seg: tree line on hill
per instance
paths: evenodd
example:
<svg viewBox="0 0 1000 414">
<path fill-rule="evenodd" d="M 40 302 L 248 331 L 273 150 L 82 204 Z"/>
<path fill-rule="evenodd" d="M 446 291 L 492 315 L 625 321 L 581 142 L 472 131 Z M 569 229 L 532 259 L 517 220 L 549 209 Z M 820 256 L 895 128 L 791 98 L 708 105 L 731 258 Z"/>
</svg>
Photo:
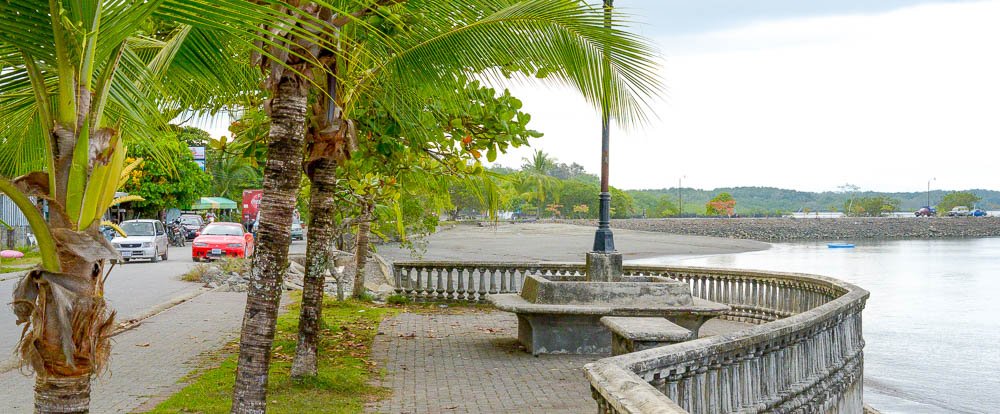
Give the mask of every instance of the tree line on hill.
<svg viewBox="0 0 1000 414">
<path fill-rule="evenodd" d="M 1000 191 L 977 189 L 961 191 L 936 190 L 929 192 L 888 192 L 860 191 L 856 186 L 844 185 L 840 191 L 810 192 L 767 187 L 727 187 L 708 190 L 678 187 L 658 189 L 622 190 L 612 186 L 612 218 L 655 218 L 711 216 L 772 217 L 798 212 L 840 212 L 850 216 L 876 216 L 899 211 L 911 212 L 929 204 L 943 214 L 953 207 L 962 205 L 986 210 L 1000 209 Z M 586 172 L 581 165 L 561 163 L 549 154 L 537 149 L 518 169 L 495 165 L 487 170 L 493 188 L 492 205 L 495 210 L 513 212 L 516 218 L 597 218 L 598 210 L 599 177 Z M 488 215 L 490 208 L 481 201 L 481 192 L 459 182 L 450 188 L 451 202 L 450 214 L 452 219 L 477 218 Z"/>
</svg>

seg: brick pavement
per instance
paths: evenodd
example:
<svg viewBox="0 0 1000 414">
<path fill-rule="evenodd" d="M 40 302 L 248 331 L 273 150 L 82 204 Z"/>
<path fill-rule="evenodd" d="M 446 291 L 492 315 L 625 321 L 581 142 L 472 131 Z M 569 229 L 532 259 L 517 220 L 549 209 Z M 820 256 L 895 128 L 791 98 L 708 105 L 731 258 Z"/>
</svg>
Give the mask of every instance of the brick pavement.
<svg viewBox="0 0 1000 414">
<path fill-rule="evenodd" d="M 197 367 L 202 354 L 220 349 L 227 342 L 235 338 L 241 324 L 246 298 L 243 293 L 208 292 L 145 320 L 140 326 L 114 337 L 110 373 L 96 379 L 93 385 L 91 413 L 125 413 L 134 410 L 151 397 L 171 392 L 177 389 L 177 382 Z M 0 384 L 4 397 L 0 402 L 0 413 L 31 413 L 33 408 L 33 377 L 23 375 L 16 370 L 0 375 Z"/>
<path fill-rule="evenodd" d="M 424 314 L 404 313 L 383 322 L 373 348 L 373 356 L 385 370 L 386 375 L 381 384 L 393 391 L 391 396 L 371 407 L 370 411 L 395 414 L 483 413 L 536 413 L 545 414 L 593 412 L 597 409 L 581 366 L 602 357 L 591 355 L 541 355 L 534 358 L 516 343 L 517 327 L 516 318 L 513 314 L 491 311 L 470 311 L 457 314 Z M 713 320 L 702 327 L 702 336 L 714 335 L 748 327 L 743 323 Z"/>
</svg>

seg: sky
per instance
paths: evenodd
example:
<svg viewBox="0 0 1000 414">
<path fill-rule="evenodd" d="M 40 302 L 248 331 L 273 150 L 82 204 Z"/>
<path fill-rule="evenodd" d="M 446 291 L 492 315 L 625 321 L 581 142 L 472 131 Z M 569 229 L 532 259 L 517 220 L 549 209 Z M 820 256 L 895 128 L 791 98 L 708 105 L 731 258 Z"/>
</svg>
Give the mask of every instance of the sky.
<svg viewBox="0 0 1000 414">
<path fill-rule="evenodd" d="M 870 191 L 922 191 L 930 189 L 1000 189 L 1000 175 L 994 172 L 1000 145 L 1000 18 L 1000 1 L 838 0 L 698 0 L 616 0 L 615 6 L 638 22 L 633 29 L 655 42 L 660 52 L 666 94 L 652 105 L 652 122 L 625 130 L 615 127 L 611 133 L 610 183 L 622 189 L 667 188 L 679 185 L 703 189 L 742 186 L 765 186 L 810 191 L 834 191 L 848 183 Z M 600 116 L 573 90 L 513 84 L 510 91 L 524 102 L 522 110 L 533 115 L 529 126 L 546 134 L 526 148 L 512 149 L 498 158 L 497 163 L 515 168 L 536 148 L 566 163 L 577 162 L 594 174 L 600 170 Z M 224 126 L 208 127 L 214 135 L 226 134 Z"/>
</svg>

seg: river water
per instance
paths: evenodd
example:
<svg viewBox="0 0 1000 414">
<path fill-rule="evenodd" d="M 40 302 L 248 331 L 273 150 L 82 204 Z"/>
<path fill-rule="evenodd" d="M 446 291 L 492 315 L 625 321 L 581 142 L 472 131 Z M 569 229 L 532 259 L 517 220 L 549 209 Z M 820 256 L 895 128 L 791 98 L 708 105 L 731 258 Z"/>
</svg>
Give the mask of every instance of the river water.
<svg viewBox="0 0 1000 414">
<path fill-rule="evenodd" d="M 979 239 L 883 241 L 857 242 L 855 249 L 829 249 L 825 243 L 781 243 L 766 251 L 692 258 L 666 258 L 648 259 L 634 262 L 799 272 L 829 276 L 853 283 L 871 292 L 864 314 L 865 360 L 865 402 L 884 413 L 1000 413 L 1000 238 Z"/>
</svg>

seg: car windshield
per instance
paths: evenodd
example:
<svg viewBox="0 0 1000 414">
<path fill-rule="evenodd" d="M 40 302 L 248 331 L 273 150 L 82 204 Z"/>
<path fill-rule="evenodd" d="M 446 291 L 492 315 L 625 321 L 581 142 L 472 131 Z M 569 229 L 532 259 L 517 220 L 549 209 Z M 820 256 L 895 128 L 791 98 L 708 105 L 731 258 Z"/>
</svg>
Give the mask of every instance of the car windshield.
<svg viewBox="0 0 1000 414">
<path fill-rule="evenodd" d="M 203 235 L 234 236 L 241 236 L 244 234 L 242 228 L 238 225 L 209 225 L 200 233 Z"/>
<path fill-rule="evenodd" d="M 189 217 L 180 217 L 180 221 L 182 224 L 199 225 L 200 225 L 200 221 L 198 218 L 187 216 Z"/>
<path fill-rule="evenodd" d="M 154 236 L 154 227 L 153 223 L 149 222 L 125 222 L 120 226 L 125 233 L 129 236 Z"/>
</svg>

